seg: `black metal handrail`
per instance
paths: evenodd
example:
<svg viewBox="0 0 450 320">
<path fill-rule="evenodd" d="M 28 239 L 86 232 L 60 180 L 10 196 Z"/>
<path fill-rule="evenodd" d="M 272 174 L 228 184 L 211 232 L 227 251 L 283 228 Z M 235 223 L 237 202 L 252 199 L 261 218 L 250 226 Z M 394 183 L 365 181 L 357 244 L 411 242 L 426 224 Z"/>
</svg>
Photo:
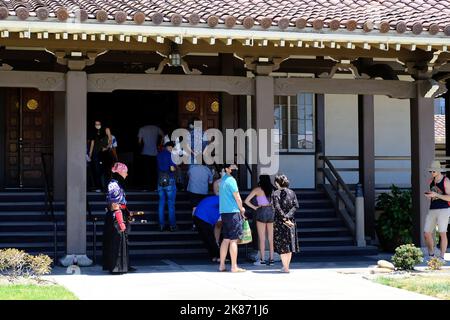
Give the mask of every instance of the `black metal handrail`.
<svg viewBox="0 0 450 320">
<path fill-rule="evenodd" d="M 92 223 L 93 229 L 92 239 L 93 257 L 93 263 L 96 264 L 96 247 L 97 243 L 96 236 L 96 224 L 98 219 L 92 213 L 92 209 L 87 195 L 86 200 L 86 205 L 87 219 Z"/>
<path fill-rule="evenodd" d="M 53 250 L 54 248 L 53 257 L 53 265 L 57 264 L 57 242 L 58 230 L 57 219 L 55 215 L 54 204 L 54 195 L 52 185 L 49 181 L 49 177 L 48 168 L 47 158 L 53 156 L 53 153 L 49 153 L 41 152 L 41 161 L 44 181 L 45 203 L 44 207 L 44 211 L 46 215 L 50 218 L 50 220 L 53 224 Z"/>
</svg>

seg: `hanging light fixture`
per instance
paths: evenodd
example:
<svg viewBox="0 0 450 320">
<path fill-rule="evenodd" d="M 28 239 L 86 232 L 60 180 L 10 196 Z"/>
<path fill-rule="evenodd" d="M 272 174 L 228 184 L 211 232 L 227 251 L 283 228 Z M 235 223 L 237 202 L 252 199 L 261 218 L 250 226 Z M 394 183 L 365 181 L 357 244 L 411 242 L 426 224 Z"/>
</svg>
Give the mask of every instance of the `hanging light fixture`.
<svg viewBox="0 0 450 320">
<path fill-rule="evenodd" d="M 169 55 L 170 65 L 176 67 L 181 66 L 181 56 L 179 52 L 178 47 L 175 43 L 172 43 L 172 50 L 170 54 Z"/>
</svg>

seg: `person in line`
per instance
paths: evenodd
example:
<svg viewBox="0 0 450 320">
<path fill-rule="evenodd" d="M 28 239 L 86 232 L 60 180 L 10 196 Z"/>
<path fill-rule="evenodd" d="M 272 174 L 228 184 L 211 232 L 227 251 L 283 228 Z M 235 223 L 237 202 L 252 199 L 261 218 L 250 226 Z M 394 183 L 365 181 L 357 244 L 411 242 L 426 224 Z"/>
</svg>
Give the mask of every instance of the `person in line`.
<svg viewBox="0 0 450 320">
<path fill-rule="evenodd" d="M 275 178 L 275 187 L 277 188 L 272 195 L 272 203 L 275 215 L 274 216 L 274 249 L 280 256 L 283 266 L 280 271 L 283 273 L 290 273 L 289 267 L 292 256 L 292 253 L 299 252 L 299 247 L 297 231 L 295 219 L 295 214 L 299 206 L 296 194 L 293 190 L 289 189 L 289 179 L 284 175 L 277 175 Z"/>
<path fill-rule="evenodd" d="M 142 147 L 141 152 L 141 159 L 142 171 L 141 186 L 152 191 L 156 189 L 157 172 L 157 168 L 156 159 L 158 152 L 157 146 L 161 140 L 164 136 L 163 132 L 157 125 L 150 124 L 140 128 L 138 134 L 138 144 Z"/>
<path fill-rule="evenodd" d="M 253 264 L 258 265 L 273 265 L 274 263 L 273 227 L 274 217 L 274 212 L 270 201 L 274 188 L 269 175 L 260 175 L 259 180 L 258 187 L 254 188 L 245 200 L 245 204 L 255 211 L 256 224 L 257 228 L 259 243 L 260 259 Z M 265 253 L 266 233 L 269 245 L 269 259 L 265 262 Z M 253 205 L 251 201 L 256 196 L 257 206 Z"/>
<path fill-rule="evenodd" d="M 207 196 L 209 192 L 209 187 L 213 180 L 213 174 L 209 167 L 205 165 L 196 164 L 189 166 L 188 173 L 188 184 L 187 189 L 193 214 L 199 202 Z M 195 229 L 195 223 L 192 228 Z"/>
<path fill-rule="evenodd" d="M 189 152 L 191 156 L 190 165 L 197 164 L 201 164 L 202 159 L 199 159 L 200 153 L 203 153 L 209 142 L 206 137 L 202 127 L 201 130 L 195 130 L 195 122 L 202 122 L 198 117 L 193 117 L 188 123 L 188 127 L 190 138 Z M 203 128 L 203 123 L 202 126 Z"/>
<path fill-rule="evenodd" d="M 425 193 L 426 197 L 431 200 L 428 214 L 426 215 L 424 229 L 424 236 L 428 251 L 429 259 L 433 258 L 435 254 L 435 244 L 433 239 L 434 232 L 437 226 L 440 237 L 440 254 L 439 259 L 445 261 L 444 259 L 448 244 L 447 234 L 447 230 L 449 222 L 450 212 L 450 182 L 448 178 L 442 174 L 443 169 L 439 161 L 433 161 L 431 167 L 429 168 L 432 178 L 429 184 L 430 191 Z"/>
<path fill-rule="evenodd" d="M 231 272 L 243 272 L 247 270 L 239 268 L 237 262 L 238 246 L 237 242 L 243 234 L 243 229 L 242 225 L 245 218 L 245 208 L 243 207 L 236 180 L 234 176 L 237 172 L 237 166 L 233 164 L 225 164 L 224 169 L 225 173 L 219 187 L 219 208 L 222 219 L 223 240 L 220 249 L 220 262 L 219 271 L 226 271 L 225 262 L 228 250 L 229 250 L 231 261 Z"/>
<path fill-rule="evenodd" d="M 193 214 L 193 220 L 197 230 L 208 251 L 210 258 L 212 262 L 220 262 L 220 255 L 219 250 L 218 241 L 215 235 L 216 224 L 217 225 L 220 218 L 219 205 L 219 189 L 215 190 L 215 195 L 206 197 L 197 204 Z"/>
<path fill-rule="evenodd" d="M 105 167 L 105 166 L 109 159 L 107 157 L 109 148 L 112 143 L 112 138 L 110 129 L 102 127 L 102 122 L 98 120 L 94 122 L 95 128 L 94 132 L 90 138 L 91 142 L 89 152 L 89 158 L 91 161 L 91 166 L 93 170 L 93 174 L 96 192 L 101 192 L 101 190 L 105 189 L 106 183 L 106 178 L 107 170 L 111 169 Z"/>
<path fill-rule="evenodd" d="M 165 230 L 165 221 L 164 212 L 166 200 L 167 199 L 170 227 L 170 231 L 177 231 L 175 211 L 175 202 L 177 189 L 175 179 L 176 165 L 172 159 L 172 150 L 174 146 L 174 142 L 170 141 L 165 143 L 164 148 L 157 156 L 158 176 L 159 209 L 159 218 L 160 230 L 161 232 Z"/>
<path fill-rule="evenodd" d="M 129 265 L 128 235 L 129 231 L 129 217 L 130 213 L 128 210 L 125 192 L 123 186 L 128 174 L 128 167 L 124 164 L 117 161 L 112 168 L 112 177 L 108 184 L 107 200 L 108 210 L 105 219 L 103 235 L 103 270 L 108 270 L 112 274 L 121 274 L 136 270 Z"/>
</svg>

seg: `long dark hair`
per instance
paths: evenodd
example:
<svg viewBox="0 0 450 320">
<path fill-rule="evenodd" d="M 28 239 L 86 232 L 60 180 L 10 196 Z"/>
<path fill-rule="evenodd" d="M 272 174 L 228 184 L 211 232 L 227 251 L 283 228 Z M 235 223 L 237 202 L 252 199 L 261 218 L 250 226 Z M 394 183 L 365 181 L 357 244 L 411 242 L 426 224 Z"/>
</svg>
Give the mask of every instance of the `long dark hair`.
<svg viewBox="0 0 450 320">
<path fill-rule="evenodd" d="M 271 197 L 272 193 L 274 190 L 275 189 L 272 183 L 269 175 L 260 175 L 259 178 L 258 186 L 263 190 L 267 198 Z"/>
</svg>

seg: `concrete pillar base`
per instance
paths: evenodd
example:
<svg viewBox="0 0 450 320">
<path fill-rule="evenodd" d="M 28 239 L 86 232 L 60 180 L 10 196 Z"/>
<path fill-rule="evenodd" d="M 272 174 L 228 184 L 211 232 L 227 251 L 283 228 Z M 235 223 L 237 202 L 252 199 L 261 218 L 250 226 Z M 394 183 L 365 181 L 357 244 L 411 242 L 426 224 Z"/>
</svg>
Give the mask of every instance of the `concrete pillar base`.
<svg viewBox="0 0 450 320">
<path fill-rule="evenodd" d="M 60 263 L 65 267 L 67 267 L 71 265 L 77 265 L 82 267 L 87 266 L 93 265 L 93 261 L 90 259 L 85 255 L 77 255 L 71 254 L 73 255 L 67 255 L 63 258 L 60 259 Z"/>
</svg>

